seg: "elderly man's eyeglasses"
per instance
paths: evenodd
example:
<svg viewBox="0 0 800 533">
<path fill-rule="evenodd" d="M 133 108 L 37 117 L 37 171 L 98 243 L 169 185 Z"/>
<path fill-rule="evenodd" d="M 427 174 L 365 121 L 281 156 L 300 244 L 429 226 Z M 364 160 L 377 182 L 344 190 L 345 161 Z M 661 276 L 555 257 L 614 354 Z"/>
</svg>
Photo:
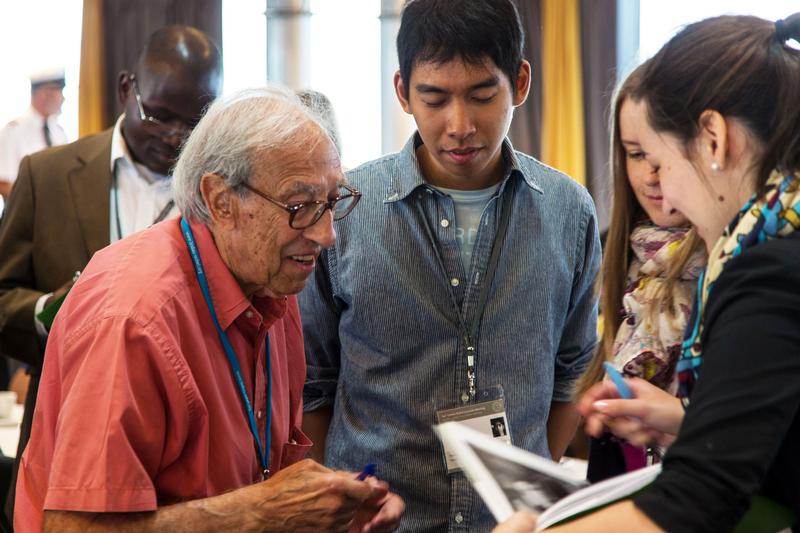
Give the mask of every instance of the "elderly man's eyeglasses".
<svg viewBox="0 0 800 533">
<path fill-rule="evenodd" d="M 328 208 L 332 211 L 334 220 L 340 220 L 345 217 L 351 212 L 362 196 L 361 192 L 346 185 L 339 185 L 340 194 L 332 200 L 320 200 L 290 204 L 283 203 L 259 191 L 245 183 L 244 187 L 264 199 L 283 209 L 289 213 L 289 225 L 294 229 L 301 230 L 314 225 L 323 215 Z"/>
<path fill-rule="evenodd" d="M 189 125 L 182 122 L 173 123 L 164 121 L 147 114 L 143 106 L 141 94 L 139 90 L 138 83 L 135 74 L 130 74 L 129 78 L 131 82 L 134 96 L 142 123 L 151 128 L 158 131 L 162 136 L 166 137 L 177 136 L 182 138 L 187 136 L 195 125 Z"/>
</svg>

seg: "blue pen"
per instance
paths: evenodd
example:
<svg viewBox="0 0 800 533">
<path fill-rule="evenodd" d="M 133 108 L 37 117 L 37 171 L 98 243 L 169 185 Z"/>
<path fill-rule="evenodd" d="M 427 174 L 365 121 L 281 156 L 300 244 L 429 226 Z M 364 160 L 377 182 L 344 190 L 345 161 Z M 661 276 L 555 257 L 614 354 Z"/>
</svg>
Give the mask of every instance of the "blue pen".
<svg viewBox="0 0 800 533">
<path fill-rule="evenodd" d="M 359 481 L 364 481 L 368 477 L 374 475 L 375 469 L 376 469 L 376 465 L 372 463 L 367 463 L 364 468 L 358 475 L 356 479 Z"/>
<path fill-rule="evenodd" d="M 634 396 L 629 386 L 625 381 L 623 377 L 611 363 L 606 361 L 603 364 L 607 374 L 615 384 L 619 394 L 622 399 L 632 399 Z"/>
</svg>

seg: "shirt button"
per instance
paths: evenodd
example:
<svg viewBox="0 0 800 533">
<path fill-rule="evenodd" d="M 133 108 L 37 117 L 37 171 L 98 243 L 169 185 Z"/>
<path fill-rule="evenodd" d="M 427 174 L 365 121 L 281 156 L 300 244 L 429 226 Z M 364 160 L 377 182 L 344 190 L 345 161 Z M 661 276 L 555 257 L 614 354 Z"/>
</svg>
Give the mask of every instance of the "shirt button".
<svg viewBox="0 0 800 533">
<path fill-rule="evenodd" d="M 253 315 L 252 311 L 248 310 L 245 314 L 246 318 L 248 318 L 248 319 L 253 317 Z"/>
<path fill-rule="evenodd" d="M 447 219 L 442 219 L 440 223 L 443 228 L 447 228 L 450 224 L 449 220 Z"/>
<path fill-rule="evenodd" d="M 450 280 L 451 286 L 456 287 L 460 284 L 460 280 L 457 278 L 453 278 Z"/>
<path fill-rule="evenodd" d="M 463 394 L 462 392 L 461 399 L 462 403 L 467 403 L 469 400 L 469 396 L 465 391 Z"/>
<path fill-rule="evenodd" d="M 263 417 L 263 412 L 262 410 L 258 410 L 256 414 L 257 418 L 260 419 Z"/>
<path fill-rule="evenodd" d="M 457 512 L 454 518 L 456 523 L 460 524 L 462 523 L 464 519 L 462 514 L 459 512 Z"/>
</svg>

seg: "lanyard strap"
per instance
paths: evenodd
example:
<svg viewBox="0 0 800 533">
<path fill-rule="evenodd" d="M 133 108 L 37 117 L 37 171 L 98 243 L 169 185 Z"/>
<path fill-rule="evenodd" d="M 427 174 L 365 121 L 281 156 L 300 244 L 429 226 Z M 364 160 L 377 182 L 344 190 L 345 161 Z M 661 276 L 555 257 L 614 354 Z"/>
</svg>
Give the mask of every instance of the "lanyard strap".
<svg viewBox="0 0 800 533">
<path fill-rule="evenodd" d="M 181 222 L 181 228 L 190 253 L 196 274 L 199 283 L 213 322 L 231 367 L 233 376 L 237 384 L 248 419 L 251 433 L 253 437 L 261 466 L 264 479 L 269 476 L 269 458 L 271 439 L 270 429 L 271 423 L 271 363 L 269 335 L 265 338 L 266 352 L 266 362 L 265 366 L 267 381 L 267 414 L 265 435 L 266 449 L 262 445 L 259 437 L 253 408 L 245 387 L 240 365 L 227 335 L 219 323 L 213 304 L 207 280 L 196 244 L 190 227 L 187 221 L 182 217 Z"/>
<path fill-rule="evenodd" d="M 516 184 L 516 180 L 512 177 L 509 185 L 510 191 L 503 195 L 503 204 L 498 227 L 483 282 L 476 309 L 479 311 L 474 314 L 472 323 L 470 329 L 470 334 L 475 340 L 484 311 L 488 295 L 496 272 L 502 247 L 507 233 L 512 205 L 515 194 Z"/>
<path fill-rule="evenodd" d="M 492 248 L 474 313 L 468 329 L 452 289 L 448 284 L 450 299 L 456 311 L 460 327 L 466 338 L 467 376 L 470 397 L 474 398 L 477 391 L 475 365 L 477 333 L 484 313 L 489 292 L 496 272 L 500 254 L 507 233 L 516 184 L 512 174 L 508 187 L 510 191 L 505 192 L 502 196 L 503 202 L 499 221 Z M 419 202 L 415 203 L 427 235 L 433 247 L 435 255 L 445 276 L 448 276 L 435 235 Z"/>
</svg>

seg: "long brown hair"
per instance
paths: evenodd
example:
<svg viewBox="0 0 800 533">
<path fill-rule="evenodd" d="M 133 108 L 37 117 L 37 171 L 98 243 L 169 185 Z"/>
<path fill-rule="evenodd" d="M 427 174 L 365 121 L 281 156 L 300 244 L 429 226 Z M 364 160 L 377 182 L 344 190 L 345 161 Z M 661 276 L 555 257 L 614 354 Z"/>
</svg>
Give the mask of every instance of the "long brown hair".
<svg viewBox="0 0 800 533">
<path fill-rule="evenodd" d="M 575 396 L 579 396 L 602 379 L 604 374 L 603 363 L 613 359 L 613 343 L 622 321 L 621 310 L 632 255 L 630 243 L 630 235 L 636 223 L 647 216 L 635 196 L 628 177 L 626 162 L 627 155 L 619 131 L 619 117 L 622 104 L 635 93 L 641 82 L 641 76 L 647 63 L 636 68 L 616 90 L 610 123 L 613 185 L 613 199 L 610 222 L 604 249 L 602 268 L 597 287 L 600 297 L 602 332 L 595 354 L 587 369 L 575 384 Z M 693 229 L 681 245 L 667 271 L 665 282 L 660 289 L 665 306 L 669 313 L 674 313 L 674 287 L 694 251 L 700 247 L 700 240 Z"/>
</svg>

